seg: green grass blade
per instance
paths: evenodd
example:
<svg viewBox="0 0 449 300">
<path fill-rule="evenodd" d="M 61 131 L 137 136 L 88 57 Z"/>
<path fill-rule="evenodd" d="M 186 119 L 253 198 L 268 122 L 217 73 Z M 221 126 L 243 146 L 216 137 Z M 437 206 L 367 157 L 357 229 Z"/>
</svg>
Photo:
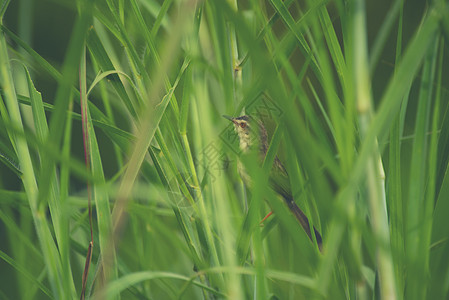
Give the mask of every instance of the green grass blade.
<svg viewBox="0 0 449 300">
<path fill-rule="evenodd" d="M 93 29 L 88 31 L 87 40 L 87 45 L 91 55 L 96 61 L 103 72 L 116 71 L 114 66 L 101 42 L 95 30 Z M 132 116 L 137 116 L 136 107 L 136 103 L 133 102 L 129 96 L 119 76 L 116 74 L 111 73 L 108 77 L 112 85 L 120 98 Z M 118 70 L 117 73 L 121 73 Z"/>
<path fill-rule="evenodd" d="M 410 283 L 406 288 L 405 296 L 410 299 L 421 299 L 425 297 L 428 283 L 423 276 L 427 267 L 430 243 L 430 237 L 426 233 L 428 224 L 431 224 L 431 217 L 432 213 L 428 208 L 427 202 L 432 201 L 432 199 L 425 199 L 425 184 L 428 182 L 429 170 L 426 166 L 428 159 L 428 143 L 427 133 L 430 126 L 430 111 L 432 96 L 433 86 L 435 75 L 436 55 L 439 44 L 435 42 L 435 45 L 429 49 L 423 69 L 423 73 L 416 116 L 415 135 L 411 160 L 413 163 L 410 170 L 409 185 L 409 193 L 406 210 L 406 241 L 408 272 L 408 282 Z"/>
<path fill-rule="evenodd" d="M 52 224 L 55 231 L 56 241 L 58 245 L 61 261 L 62 272 L 66 274 L 71 274 L 71 272 L 68 246 L 68 228 L 67 215 L 62 208 L 64 204 L 61 200 L 57 178 L 56 169 L 53 169 L 50 174 L 51 178 L 52 176 L 49 198 L 48 202 L 52 218 Z M 44 107 L 41 95 L 35 88 L 28 70 L 25 68 L 27 79 L 31 105 L 33 114 L 34 126 L 36 132 L 37 138 L 40 142 L 44 143 L 48 137 L 48 126 L 45 114 Z M 75 289 L 73 280 L 71 276 L 63 276 L 64 291 L 72 291 L 72 297 L 75 293 Z"/>
</svg>

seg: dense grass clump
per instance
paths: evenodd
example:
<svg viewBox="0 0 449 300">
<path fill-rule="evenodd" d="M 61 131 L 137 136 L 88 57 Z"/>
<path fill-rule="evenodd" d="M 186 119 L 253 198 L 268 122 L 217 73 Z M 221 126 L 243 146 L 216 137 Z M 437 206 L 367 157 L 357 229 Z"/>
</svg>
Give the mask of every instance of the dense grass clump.
<svg viewBox="0 0 449 300">
<path fill-rule="evenodd" d="M 446 42 L 449 32 L 449 8 L 445 1 L 349 1 L 275 0 L 261 1 L 138 0 L 18 1 L 0 0 L 0 299 L 160 299 L 446 299 L 449 295 L 449 217 L 449 126 L 447 85 Z M 240 115 L 243 110 L 265 122 L 270 140 L 266 161 L 260 166 L 251 159 L 243 161 L 254 184 L 248 191 L 236 170 L 241 154 L 233 127 L 222 115 Z M 267 185 L 269 172 L 276 153 L 286 167 L 295 200 L 323 236 L 323 251 L 307 235 L 281 200 Z M 275 213 L 261 224 L 262 219 L 271 209 Z"/>
</svg>

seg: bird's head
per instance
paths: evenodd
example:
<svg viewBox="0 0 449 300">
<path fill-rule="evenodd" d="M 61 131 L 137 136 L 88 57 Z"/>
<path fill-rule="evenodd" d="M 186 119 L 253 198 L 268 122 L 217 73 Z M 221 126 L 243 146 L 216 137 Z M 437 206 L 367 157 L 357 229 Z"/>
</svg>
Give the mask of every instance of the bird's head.
<svg viewBox="0 0 449 300">
<path fill-rule="evenodd" d="M 222 116 L 230 121 L 234 123 L 234 128 L 239 138 L 240 149 L 245 152 L 250 149 L 252 145 L 260 142 L 264 143 L 264 140 L 266 140 L 266 133 L 265 129 L 262 124 L 253 118 L 247 115 L 243 115 L 238 117 L 232 117 L 224 115 Z M 261 134 L 262 136 L 262 141 L 261 141 Z"/>
</svg>

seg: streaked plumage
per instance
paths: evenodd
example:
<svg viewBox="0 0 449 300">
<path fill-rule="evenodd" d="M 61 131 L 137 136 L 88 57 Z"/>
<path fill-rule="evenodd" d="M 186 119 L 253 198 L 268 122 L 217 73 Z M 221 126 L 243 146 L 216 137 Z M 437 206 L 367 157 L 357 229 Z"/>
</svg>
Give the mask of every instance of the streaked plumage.
<svg viewBox="0 0 449 300">
<path fill-rule="evenodd" d="M 239 138 L 239 145 L 241 150 L 245 153 L 254 147 L 259 147 L 260 160 L 263 161 L 268 149 L 268 141 L 267 132 L 261 121 L 253 118 L 250 116 L 244 115 L 242 116 L 233 118 L 228 116 L 223 116 L 227 119 L 233 122 Z M 292 194 L 287 171 L 277 156 L 276 155 L 269 178 L 270 184 L 275 191 L 282 196 L 289 209 L 294 215 L 309 237 L 312 240 L 311 232 L 308 219 L 301 209 L 297 205 L 294 201 Z M 239 161 L 238 166 L 240 176 L 247 186 L 251 187 L 251 178 L 249 177 L 242 164 Z M 313 228 L 318 245 L 321 251 L 322 241 L 320 233 L 314 228 Z"/>
</svg>

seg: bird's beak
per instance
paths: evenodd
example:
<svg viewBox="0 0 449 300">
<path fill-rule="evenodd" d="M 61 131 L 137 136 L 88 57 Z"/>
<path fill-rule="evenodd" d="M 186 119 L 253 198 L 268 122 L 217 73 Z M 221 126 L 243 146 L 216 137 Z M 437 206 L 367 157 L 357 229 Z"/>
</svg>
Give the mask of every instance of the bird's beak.
<svg viewBox="0 0 449 300">
<path fill-rule="evenodd" d="M 235 121 L 233 117 L 226 115 L 222 115 L 224 118 L 234 123 L 235 125 Z"/>
</svg>

